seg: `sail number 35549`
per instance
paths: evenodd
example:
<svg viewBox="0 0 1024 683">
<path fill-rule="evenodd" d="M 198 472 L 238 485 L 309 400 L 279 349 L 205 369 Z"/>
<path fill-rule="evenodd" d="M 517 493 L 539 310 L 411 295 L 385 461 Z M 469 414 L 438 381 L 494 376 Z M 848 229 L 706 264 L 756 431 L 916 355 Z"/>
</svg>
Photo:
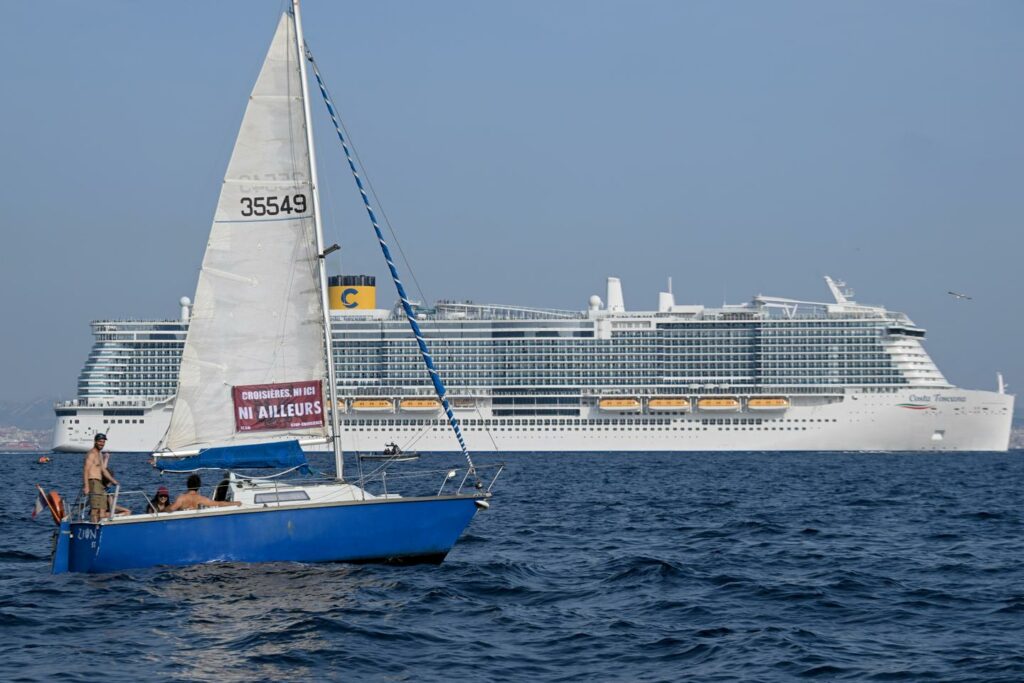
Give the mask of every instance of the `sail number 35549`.
<svg viewBox="0 0 1024 683">
<path fill-rule="evenodd" d="M 253 216 L 275 216 L 281 214 L 301 214 L 307 211 L 307 202 L 305 194 L 295 194 L 295 195 L 256 197 L 243 197 L 239 200 L 242 206 L 241 215 L 246 217 Z"/>
</svg>

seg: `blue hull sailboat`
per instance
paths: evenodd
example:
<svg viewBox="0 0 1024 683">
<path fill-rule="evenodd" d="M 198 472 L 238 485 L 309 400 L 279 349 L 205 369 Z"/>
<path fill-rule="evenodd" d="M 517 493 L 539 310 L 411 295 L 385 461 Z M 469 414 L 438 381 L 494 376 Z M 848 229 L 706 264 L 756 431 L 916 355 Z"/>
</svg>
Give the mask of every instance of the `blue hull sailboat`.
<svg viewBox="0 0 1024 683">
<path fill-rule="evenodd" d="M 213 508 L 189 512 L 136 515 L 96 523 L 61 521 L 53 562 L 52 573 L 76 572 L 99 573 L 162 565 L 183 565 L 214 562 L 327 562 L 331 561 L 417 563 L 442 561 L 472 519 L 478 506 L 473 496 L 457 495 L 416 498 L 387 499 L 311 505 L 281 505 L 253 508 Z"/>
<path fill-rule="evenodd" d="M 84 503 L 60 520 L 52 560 L 52 572 L 106 572 L 143 567 L 217 562 L 324 561 L 439 562 L 447 555 L 478 509 L 487 509 L 493 479 L 486 488 L 473 464 L 395 267 L 359 178 L 319 71 L 316 79 L 342 143 L 432 381 L 468 463 L 463 477 L 447 469 L 427 488 L 405 496 L 390 492 L 386 472 L 352 482 L 344 479 L 339 434 L 339 415 L 327 300 L 326 256 L 337 247 L 324 248 L 306 65 L 313 60 L 303 40 L 298 0 L 292 0 L 290 11 L 283 14 L 248 103 L 221 190 L 197 286 L 193 313 L 186 339 L 171 422 L 154 458 L 159 468 L 177 471 L 226 470 L 214 499 L 233 506 L 114 515 L 129 494 L 114 490 L 108 513 L 93 523 Z M 333 478 L 303 481 L 295 474 L 308 471 L 303 447 L 332 444 L 336 472 Z M 243 476 L 238 470 L 275 467 L 293 476 Z"/>
</svg>

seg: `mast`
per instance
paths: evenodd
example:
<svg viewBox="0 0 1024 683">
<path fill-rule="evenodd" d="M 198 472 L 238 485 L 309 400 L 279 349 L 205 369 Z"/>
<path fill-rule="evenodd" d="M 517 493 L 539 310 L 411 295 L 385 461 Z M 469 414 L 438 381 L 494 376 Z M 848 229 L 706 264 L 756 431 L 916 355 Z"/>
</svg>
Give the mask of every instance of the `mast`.
<svg viewBox="0 0 1024 683">
<path fill-rule="evenodd" d="M 326 260 L 318 187 L 317 165 L 314 146 L 307 77 L 305 44 L 302 29 L 299 0 L 290 0 L 294 17 L 297 55 L 299 60 L 307 150 L 310 164 L 312 201 L 316 238 L 316 247 L 319 257 L 319 273 L 322 307 L 324 319 L 324 340 L 327 357 L 328 393 L 332 424 L 331 437 L 335 461 L 336 479 L 343 480 L 343 457 L 340 438 L 339 416 L 335 370 L 327 285 Z"/>
</svg>

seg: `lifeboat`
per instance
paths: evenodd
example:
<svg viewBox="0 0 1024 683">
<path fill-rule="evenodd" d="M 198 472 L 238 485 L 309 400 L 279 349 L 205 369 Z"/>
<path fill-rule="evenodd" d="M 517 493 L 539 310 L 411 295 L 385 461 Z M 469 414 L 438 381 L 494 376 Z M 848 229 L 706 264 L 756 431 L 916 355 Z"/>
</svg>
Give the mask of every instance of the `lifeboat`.
<svg viewBox="0 0 1024 683">
<path fill-rule="evenodd" d="M 452 407 L 457 410 L 471 410 L 476 408 L 476 398 L 459 397 L 451 399 Z"/>
<path fill-rule="evenodd" d="M 436 412 L 441 408 L 441 404 L 439 400 L 433 399 L 410 398 L 400 400 L 400 410 L 408 412 Z"/>
<path fill-rule="evenodd" d="M 391 399 L 381 398 L 374 398 L 370 399 L 354 399 L 352 402 L 352 410 L 356 412 L 393 412 L 394 408 L 394 403 Z"/>
<path fill-rule="evenodd" d="M 652 398 L 648 400 L 648 408 L 650 412 L 688 412 L 691 408 L 690 400 L 685 397 L 663 397 L 661 398 Z"/>
<path fill-rule="evenodd" d="M 764 397 L 752 397 L 747 400 L 747 408 L 752 411 L 767 411 L 786 410 L 791 406 L 788 398 L 780 396 L 766 396 Z"/>
<path fill-rule="evenodd" d="M 603 398 L 599 400 L 599 408 L 603 411 L 626 412 L 639 412 L 641 409 L 641 401 L 637 398 Z"/>
<path fill-rule="evenodd" d="M 739 411 L 741 406 L 739 399 L 735 397 L 729 397 L 707 397 L 699 398 L 697 404 L 699 410 L 713 412 L 732 412 Z"/>
</svg>

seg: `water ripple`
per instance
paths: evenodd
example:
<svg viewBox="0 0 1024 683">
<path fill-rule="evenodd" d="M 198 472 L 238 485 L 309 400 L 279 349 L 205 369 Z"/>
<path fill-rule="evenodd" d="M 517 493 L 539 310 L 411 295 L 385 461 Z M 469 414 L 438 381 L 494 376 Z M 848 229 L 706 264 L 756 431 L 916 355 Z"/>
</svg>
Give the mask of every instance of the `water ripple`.
<svg viewBox="0 0 1024 683">
<path fill-rule="evenodd" d="M 630 454 L 513 458 L 491 510 L 480 514 L 443 566 L 234 564 L 155 569 L 98 576 L 50 576 L 47 571 L 53 523 L 27 520 L 36 480 L 65 492 L 80 484 L 81 456 L 56 455 L 44 469 L 29 456 L 4 456 L 16 485 L 0 490 L 0 586 L 0 668 L 8 681 L 61 681 L 165 679 L 228 682 L 258 679 L 353 678 L 394 681 L 484 680 L 488 681 L 863 680 L 1018 681 L 1024 679 L 1024 656 L 1019 643 L 1024 624 L 1024 524 L 1019 506 L 1024 460 L 1021 453 L 960 455 L 824 454 Z M 147 489 L 158 482 L 142 459 L 119 456 L 118 473 Z"/>
</svg>

